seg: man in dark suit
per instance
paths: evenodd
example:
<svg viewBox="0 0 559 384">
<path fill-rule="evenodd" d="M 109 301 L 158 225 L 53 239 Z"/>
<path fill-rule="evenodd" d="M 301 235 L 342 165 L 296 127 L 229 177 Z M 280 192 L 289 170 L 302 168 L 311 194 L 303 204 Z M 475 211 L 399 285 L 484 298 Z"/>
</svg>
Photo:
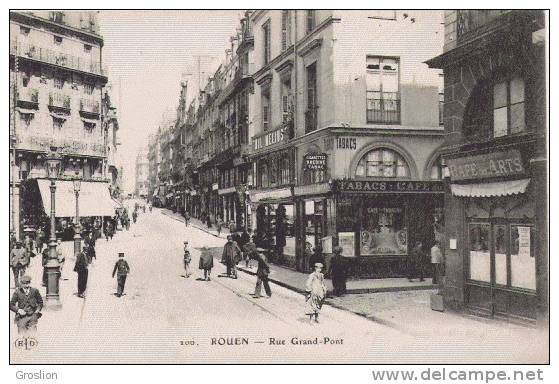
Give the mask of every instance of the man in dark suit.
<svg viewBox="0 0 559 384">
<path fill-rule="evenodd" d="M 233 241 L 232 236 L 228 234 L 227 239 L 227 243 L 224 245 L 222 257 L 222 263 L 226 265 L 227 269 L 227 276 L 232 278 L 237 279 L 237 275 L 236 266 L 240 260 L 241 256 L 241 251 L 235 241 Z"/>
<path fill-rule="evenodd" d="M 255 288 L 254 298 L 258 298 L 262 297 L 261 292 L 261 288 L 263 284 L 266 293 L 267 298 L 271 298 L 271 294 L 272 295 L 268 279 L 268 276 L 270 271 L 268 263 L 266 258 L 263 254 L 256 252 L 252 253 L 252 257 L 256 259 L 258 264 L 256 275 L 257 275 L 257 280 Z"/>
<path fill-rule="evenodd" d="M 130 271 L 130 268 L 127 262 L 124 258 L 124 254 L 122 251 L 118 254 L 119 258 L 115 264 L 112 274 L 113 279 L 116 273 L 117 275 L 117 282 L 118 284 L 117 293 L 115 293 L 115 296 L 120 297 L 123 295 L 127 275 Z"/>
<path fill-rule="evenodd" d="M 43 305 L 43 300 L 41 295 L 37 289 L 30 287 L 31 279 L 27 274 L 20 279 L 20 287 L 16 288 L 10 301 L 10 310 L 16 313 L 15 320 L 19 334 L 31 332 L 36 332 L 37 328 L 38 319 L 42 316 L 41 312 Z"/>
<path fill-rule="evenodd" d="M 84 293 L 87 287 L 89 259 L 86 255 L 87 250 L 87 246 L 84 246 L 85 249 L 76 256 L 76 261 L 74 271 L 78 273 L 78 289 L 77 296 L 83 298 L 85 297 Z"/>
</svg>

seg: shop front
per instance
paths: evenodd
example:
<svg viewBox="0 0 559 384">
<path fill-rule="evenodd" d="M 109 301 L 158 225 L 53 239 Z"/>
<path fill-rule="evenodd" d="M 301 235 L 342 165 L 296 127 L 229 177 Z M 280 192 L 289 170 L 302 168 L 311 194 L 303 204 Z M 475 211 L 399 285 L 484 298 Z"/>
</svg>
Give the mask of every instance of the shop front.
<svg viewBox="0 0 559 384">
<path fill-rule="evenodd" d="M 454 220 L 448 228 L 449 244 L 449 257 L 447 269 L 451 269 L 451 278 L 447 292 L 447 301 L 462 299 L 466 307 L 472 312 L 483 316 L 532 321 L 536 319 L 545 283 L 545 256 L 541 250 L 537 206 L 539 188 L 543 187 L 530 171 L 529 153 L 525 150 L 506 148 L 490 152 L 474 153 L 464 157 L 455 156 L 447 158 L 451 182 L 448 209 Z M 463 270 L 452 266 L 459 263 L 463 265 Z M 459 294 L 453 292 L 461 286 Z M 461 270 L 462 276 L 455 275 Z"/>
<path fill-rule="evenodd" d="M 417 242 L 422 242 L 422 249 L 425 255 L 424 268 L 428 277 L 430 271 L 428 254 L 435 241 L 443 238 L 444 218 L 443 210 L 444 198 L 444 187 L 442 181 L 398 181 L 390 180 L 370 181 L 350 180 L 334 180 L 335 210 L 335 231 L 338 243 L 343 249 L 342 255 L 353 259 L 351 274 L 357 277 L 406 277 L 409 253 Z"/>
</svg>

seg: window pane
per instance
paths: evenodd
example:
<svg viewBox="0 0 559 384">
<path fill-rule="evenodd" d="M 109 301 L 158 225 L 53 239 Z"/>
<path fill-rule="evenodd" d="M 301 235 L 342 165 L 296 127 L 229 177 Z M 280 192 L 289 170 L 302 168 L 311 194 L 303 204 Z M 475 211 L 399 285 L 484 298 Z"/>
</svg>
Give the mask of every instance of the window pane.
<svg viewBox="0 0 559 384">
<path fill-rule="evenodd" d="M 379 167 L 376 163 L 368 163 L 367 166 L 367 176 L 380 176 L 380 172 Z"/>
<path fill-rule="evenodd" d="M 524 102 L 512 105 L 510 110 L 511 126 L 511 132 L 512 134 L 521 132 L 525 130 Z"/>
<path fill-rule="evenodd" d="M 374 150 L 369 153 L 367 157 L 367 161 L 372 162 L 379 162 L 380 160 L 380 151 L 378 150 Z"/>
<path fill-rule="evenodd" d="M 395 73 L 383 73 L 382 83 L 383 87 L 383 92 L 391 92 L 395 93 L 398 92 L 398 75 Z"/>
<path fill-rule="evenodd" d="M 409 174 L 407 165 L 404 161 L 400 160 L 398 160 L 397 171 L 397 177 L 408 177 Z"/>
<path fill-rule="evenodd" d="M 499 137 L 507 135 L 507 109 L 508 108 L 504 107 L 503 108 L 495 109 L 494 112 L 494 137 Z"/>
<path fill-rule="evenodd" d="M 470 258 L 469 262 L 470 266 L 470 279 L 479 281 L 490 282 L 490 263 L 489 240 L 489 234 L 490 226 L 487 224 L 470 224 L 469 238 L 470 244 Z"/>
<path fill-rule="evenodd" d="M 379 70 L 380 68 L 380 59 L 377 57 L 367 57 L 367 61 L 366 68 L 369 70 Z"/>
<path fill-rule="evenodd" d="M 493 100 L 495 109 L 498 108 L 503 107 L 507 105 L 507 84 L 506 82 L 502 82 L 494 85 Z"/>
<path fill-rule="evenodd" d="M 364 166 L 363 161 L 362 161 L 358 164 L 356 172 L 356 176 L 365 176 L 365 164 Z"/>
<path fill-rule="evenodd" d="M 510 94 L 511 104 L 513 104 L 524 101 L 524 81 L 520 78 L 515 78 L 511 80 L 510 85 Z"/>
<path fill-rule="evenodd" d="M 380 91 L 380 74 L 377 72 L 367 71 L 366 75 L 366 79 L 367 91 Z"/>
<path fill-rule="evenodd" d="M 534 232 L 532 227 L 528 226 L 512 225 L 511 228 L 511 286 L 535 290 L 536 289 L 535 268 L 534 241 Z"/>
<path fill-rule="evenodd" d="M 506 240 L 506 225 L 494 225 L 495 264 L 496 284 L 507 285 L 507 271 Z"/>
</svg>

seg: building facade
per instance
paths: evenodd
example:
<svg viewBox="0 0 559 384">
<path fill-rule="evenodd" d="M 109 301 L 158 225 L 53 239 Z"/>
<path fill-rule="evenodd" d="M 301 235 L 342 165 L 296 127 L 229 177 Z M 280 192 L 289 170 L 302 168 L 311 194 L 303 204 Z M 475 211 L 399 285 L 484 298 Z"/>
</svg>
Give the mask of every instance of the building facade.
<svg viewBox="0 0 559 384">
<path fill-rule="evenodd" d="M 142 148 L 138 153 L 136 157 L 135 166 L 135 185 L 134 194 L 138 197 L 145 198 L 148 196 L 149 186 L 149 166 L 148 153 L 147 148 Z"/>
<path fill-rule="evenodd" d="M 444 286 L 444 300 L 448 307 L 467 310 L 480 315 L 510 319 L 546 322 L 548 310 L 548 247 L 546 121 L 546 97 L 545 16 L 543 11 L 477 10 L 445 11 L 445 36 L 444 53 L 427 62 L 431 67 L 442 68 L 445 73 L 444 115 L 445 137 L 444 158 L 449 171 L 449 185 L 445 198 L 446 225 L 445 229 L 446 279 Z"/>
<path fill-rule="evenodd" d="M 83 178 L 85 187 L 100 200 L 97 211 L 83 212 L 84 216 L 104 216 L 113 213 L 108 185 L 108 152 L 111 146 L 108 133 L 106 116 L 109 105 L 105 102 L 103 89 L 108 79 L 102 67 L 102 56 L 103 38 L 99 34 L 96 12 L 69 12 L 33 11 L 33 12 L 10 12 L 10 133 L 11 167 L 11 218 L 12 228 L 19 235 L 25 230 L 33 230 L 43 223 L 50 211 L 44 186 L 46 179 L 45 158 L 50 149 L 56 149 L 63 157 L 63 170 L 58 182 L 57 205 L 58 222 L 67 223 L 74 213 L 74 194 L 68 187 L 69 180 L 78 177 Z"/>
<path fill-rule="evenodd" d="M 404 276 L 410 250 L 415 242 L 422 241 L 426 250 L 441 236 L 444 222 L 442 175 L 439 151 L 443 143 L 444 130 L 440 116 L 441 71 L 430 69 L 422 62 L 442 51 L 442 27 L 437 12 L 410 14 L 402 11 L 260 10 L 250 15 L 254 40 L 254 131 L 251 151 L 253 184 L 250 194 L 250 205 L 258 245 L 269 250 L 271 260 L 304 271 L 309 271 L 307 247 L 321 246 L 328 259 L 334 245 L 343 246 L 343 255 L 351 259 L 351 275 L 372 277 Z M 420 48 L 411 35 L 422 41 Z"/>
</svg>

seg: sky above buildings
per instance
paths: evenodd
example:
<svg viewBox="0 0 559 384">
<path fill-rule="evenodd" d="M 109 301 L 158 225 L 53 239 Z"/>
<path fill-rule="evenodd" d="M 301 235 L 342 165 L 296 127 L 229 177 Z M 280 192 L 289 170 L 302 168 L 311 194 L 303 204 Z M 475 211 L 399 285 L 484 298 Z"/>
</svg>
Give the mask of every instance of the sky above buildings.
<svg viewBox="0 0 559 384">
<path fill-rule="evenodd" d="M 201 82 L 203 87 L 206 78 L 219 64 L 225 57 L 225 50 L 230 47 L 229 36 L 234 35 L 243 11 L 162 11 L 101 11 L 99 16 L 101 32 L 104 39 L 103 64 L 108 69 L 112 100 L 118 107 L 120 129 L 119 136 L 122 145 L 119 150 L 124 170 L 124 188 L 131 193 L 135 181 L 134 172 L 134 163 L 136 154 L 141 147 L 147 145 L 148 135 L 155 132 L 164 115 L 174 116 L 178 103 L 181 79 L 189 80 L 189 100 L 194 96 L 198 88 L 198 62 L 200 62 Z"/>
</svg>

